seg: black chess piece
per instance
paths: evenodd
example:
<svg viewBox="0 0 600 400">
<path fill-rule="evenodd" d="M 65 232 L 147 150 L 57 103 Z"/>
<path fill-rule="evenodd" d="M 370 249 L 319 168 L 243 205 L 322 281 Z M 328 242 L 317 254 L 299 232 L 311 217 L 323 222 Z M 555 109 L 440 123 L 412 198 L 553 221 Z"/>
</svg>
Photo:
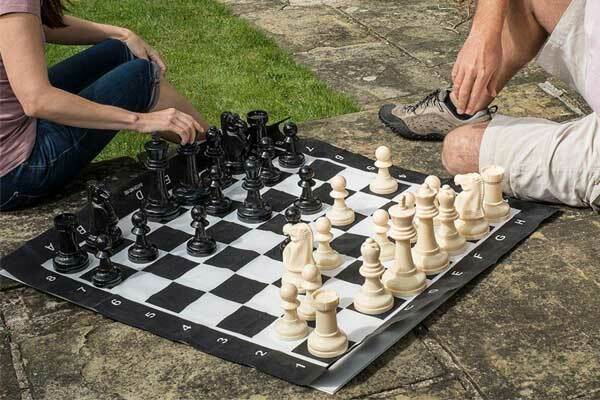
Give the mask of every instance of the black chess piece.
<svg viewBox="0 0 600 400">
<path fill-rule="evenodd" d="M 196 157 L 199 150 L 198 143 L 194 142 L 192 144 L 180 145 L 177 151 L 185 160 L 186 164 L 186 168 L 182 178 L 177 187 L 174 187 L 173 194 L 174 199 L 181 205 L 192 206 L 198 204 L 206 198 L 208 194 L 208 190 L 201 183 L 198 170 Z"/>
<path fill-rule="evenodd" d="M 167 154 L 168 146 L 166 142 L 160 138 L 157 134 L 153 134 L 152 139 L 146 143 L 144 145 L 147 156 L 146 167 L 153 175 L 153 181 L 147 186 L 146 199 L 144 210 L 149 220 L 156 222 L 167 222 L 173 220 L 181 214 L 181 209 L 170 195 L 167 189 L 165 179 L 165 173 L 168 166 Z"/>
<path fill-rule="evenodd" d="M 238 217 L 242 222 L 253 223 L 257 223 L 267 221 L 272 216 L 272 207 L 267 202 L 263 200 L 260 191 L 264 186 L 260 174 L 261 164 L 254 156 L 250 156 L 245 162 L 246 176 L 242 185 L 247 192 L 247 196 L 243 203 L 238 209 Z"/>
<path fill-rule="evenodd" d="M 266 126 L 268 122 L 268 113 L 263 110 L 254 110 L 247 113 L 247 119 L 249 126 L 249 139 L 251 147 L 251 153 L 258 156 L 259 152 L 260 142 L 262 138 L 267 136 Z"/>
<path fill-rule="evenodd" d="M 111 247 L 114 248 L 121 244 L 123 240 L 121 229 L 118 226 L 119 219 L 112 205 L 112 197 L 109 191 L 101 184 L 95 181 L 88 181 L 87 188 L 89 216 L 89 223 L 88 236 L 86 239 L 86 248 L 90 251 L 94 251 L 95 247 L 94 243 L 96 237 L 100 234 L 107 234 L 111 242 Z"/>
<path fill-rule="evenodd" d="M 206 203 L 206 210 L 209 215 L 221 215 L 230 210 L 232 203 L 231 199 L 224 196 L 221 187 L 221 183 L 222 173 L 217 165 L 213 165 L 209 172 L 210 181 L 209 188 L 209 198 Z"/>
<path fill-rule="evenodd" d="M 225 112 L 221 114 L 221 128 L 223 135 L 222 145 L 225 155 L 225 166 L 231 174 L 238 175 L 244 173 L 244 161 L 247 156 L 249 149 L 249 145 L 247 137 L 247 133 L 248 127 L 245 121 L 242 120 L 239 115 L 229 112 Z"/>
<path fill-rule="evenodd" d="M 300 168 L 299 174 L 300 178 L 298 185 L 302 188 L 302 192 L 299 198 L 293 204 L 300 209 L 302 213 L 307 215 L 314 214 L 320 211 L 322 207 L 322 203 L 321 200 L 315 197 L 312 189 L 316 183 L 313 178 L 314 176 L 314 172 L 312 168 L 306 165 Z"/>
<path fill-rule="evenodd" d="M 53 265 L 55 270 L 60 273 L 68 274 L 78 272 L 86 268 L 89 264 L 89 260 L 87 252 L 81 249 L 75 238 L 76 227 L 78 223 L 76 215 L 71 213 L 58 214 L 54 219 L 54 227 L 58 234 L 58 249 L 56 254 L 53 258 Z"/>
<path fill-rule="evenodd" d="M 294 225 L 301 222 L 301 210 L 297 207 L 293 205 L 286 209 L 284 214 L 287 224 Z M 286 236 L 286 238 L 280 245 L 280 249 L 283 253 L 284 248 L 291 242 L 290 236 Z"/>
<path fill-rule="evenodd" d="M 213 238 L 208 236 L 205 229 L 209 224 L 206 218 L 206 210 L 203 206 L 199 205 L 192 208 L 191 213 L 192 220 L 191 227 L 195 228 L 195 236 L 187 242 L 187 251 L 189 255 L 197 257 L 204 257 L 213 253 L 216 249 L 216 242 Z"/>
<path fill-rule="evenodd" d="M 95 239 L 95 244 L 97 251 L 95 255 L 99 262 L 99 266 L 94 271 L 92 278 L 92 285 L 103 288 L 111 288 L 117 285 L 123 281 L 123 276 L 122 271 L 113 264 L 110 258 L 110 253 L 111 245 L 109 237 L 103 234 L 99 234 Z"/>
<path fill-rule="evenodd" d="M 272 161 L 275 155 L 274 147 L 273 147 L 271 138 L 267 137 L 263 137 L 261 140 L 261 149 L 260 156 L 262 165 L 260 175 L 263 182 L 267 185 L 271 185 L 278 182 L 281 178 L 281 172 L 278 168 L 273 165 Z"/>
<path fill-rule="evenodd" d="M 147 235 L 150 231 L 150 229 L 147 224 L 147 217 L 142 208 L 133 214 L 131 220 L 133 226 L 131 233 L 136 236 L 136 241 L 128 250 L 128 257 L 131 262 L 139 264 L 144 264 L 156 260 L 158 256 L 158 250 L 156 246 L 148 242 Z"/>
<path fill-rule="evenodd" d="M 204 155 L 210 162 L 211 167 L 213 166 L 217 166 L 221 172 L 221 177 L 220 181 L 222 189 L 228 186 L 233 182 L 231 173 L 225 163 L 225 153 L 223 147 L 223 136 L 221 132 L 218 128 L 211 126 L 206 133 L 206 147 Z"/>
<path fill-rule="evenodd" d="M 299 149 L 298 139 L 297 135 L 298 129 L 296 125 L 292 122 L 287 122 L 284 126 L 283 130 L 285 135 L 284 143 L 286 151 L 279 157 L 279 163 L 282 168 L 300 168 L 305 162 L 305 156 Z"/>
</svg>

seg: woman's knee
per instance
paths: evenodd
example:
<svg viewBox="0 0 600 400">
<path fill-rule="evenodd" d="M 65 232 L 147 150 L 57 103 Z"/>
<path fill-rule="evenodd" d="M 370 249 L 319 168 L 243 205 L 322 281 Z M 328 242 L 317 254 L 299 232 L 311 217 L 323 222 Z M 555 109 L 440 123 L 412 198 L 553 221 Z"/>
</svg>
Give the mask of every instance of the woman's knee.
<svg viewBox="0 0 600 400">
<path fill-rule="evenodd" d="M 476 123 L 462 126 L 451 131 L 444 139 L 442 153 L 442 162 L 446 170 L 453 175 L 479 171 L 479 153 L 483 135 L 488 123 Z"/>
</svg>

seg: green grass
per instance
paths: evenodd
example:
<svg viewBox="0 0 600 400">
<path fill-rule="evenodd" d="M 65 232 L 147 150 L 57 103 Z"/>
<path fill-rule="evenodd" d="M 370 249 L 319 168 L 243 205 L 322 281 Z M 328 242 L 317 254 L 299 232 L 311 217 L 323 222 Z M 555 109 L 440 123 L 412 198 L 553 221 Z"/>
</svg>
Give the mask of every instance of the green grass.
<svg viewBox="0 0 600 400">
<path fill-rule="evenodd" d="M 211 0 L 79 0 L 72 3 L 71 14 L 91 20 L 126 27 L 138 33 L 161 53 L 168 66 L 167 77 L 197 108 L 210 123 L 218 124 L 220 112 L 227 110 L 243 113 L 253 109 L 264 109 L 269 111 L 272 121 L 289 116 L 297 122 L 324 118 L 359 110 L 357 104 L 345 95 L 335 92 L 315 77 L 309 69 L 294 62 L 288 53 L 278 47 L 275 42 L 240 18 L 233 16 L 227 7 Z M 98 158 L 104 159 L 127 155 L 132 156 L 138 153 L 147 136 L 131 132 L 121 132 Z M 47 57 L 49 66 L 79 51 L 82 47 L 47 45 Z"/>
</svg>

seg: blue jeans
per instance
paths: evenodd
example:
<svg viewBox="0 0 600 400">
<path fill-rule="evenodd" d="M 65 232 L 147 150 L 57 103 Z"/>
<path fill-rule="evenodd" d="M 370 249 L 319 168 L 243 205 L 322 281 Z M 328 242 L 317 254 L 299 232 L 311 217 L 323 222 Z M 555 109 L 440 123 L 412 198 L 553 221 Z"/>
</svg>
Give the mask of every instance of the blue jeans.
<svg viewBox="0 0 600 400">
<path fill-rule="evenodd" d="M 157 100 L 160 77 L 159 70 L 156 64 L 142 59 L 136 59 L 122 42 L 117 40 L 106 40 L 79 53 L 51 67 L 48 72 L 50 82 L 53 86 L 101 104 L 116 106 L 134 112 L 148 112 Z M 32 205 L 48 195 L 60 190 L 70 181 L 77 177 L 83 168 L 95 158 L 117 133 L 116 131 L 71 127 L 40 119 L 37 122 L 36 140 L 31 154 L 27 160 L 6 175 L 0 178 L 0 211 L 12 210 Z"/>
</svg>

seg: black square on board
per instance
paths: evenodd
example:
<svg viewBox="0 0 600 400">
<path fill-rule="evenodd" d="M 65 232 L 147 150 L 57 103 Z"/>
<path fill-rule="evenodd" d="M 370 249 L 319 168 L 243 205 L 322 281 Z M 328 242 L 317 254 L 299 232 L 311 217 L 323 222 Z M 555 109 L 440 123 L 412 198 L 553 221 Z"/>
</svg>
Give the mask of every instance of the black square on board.
<svg viewBox="0 0 600 400">
<path fill-rule="evenodd" d="M 111 254 L 113 255 L 118 253 L 124 249 L 127 248 L 134 243 L 132 240 L 127 239 L 123 238 L 120 244 L 116 246 L 110 250 Z"/>
<path fill-rule="evenodd" d="M 284 239 L 276 246 L 264 254 L 266 256 L 274 260 L 279 261 L 283 261 L 281 244 L 286 240 Z"/>
<path fill-rule="evenodd" d="M 388 194 L 381 194 L 375 193 L 371 191 L 369 186 L 364 187 L 366 188 L 361 189 L 361 192 L 367 193 L 372 195 L 389 199 L 393 199 L 395 197 L 399 194 L 410 188 L 410 186 L 405 184 L 399 183 L 398 184 L 398 188 L 395 192 Z"/>
<path fill-rule="evenodd" d="M 148 266 L 144 268 L 144 272 L 149 272 L 167 279 L 174 280 L 178 278 L 198 265 L 198 264 L 188 259 L 170 254 L 166 254 L 165 256 L 160 258 Z"/>
<path fill-rule="evenodd" d="M 191 238 L 193 236 L 186 232 L 169 227 L 169 226 L 164 225 L 159 228 L 148 235 L 148 241 L 156 245 L 160 249 L 168 252 L 174 249 Z"/>
<path fill-rule="evenodd" d="M 359 285 L 362 285 L 365 279 L 365 278 L 361 276 L 359 270 L 363 262 L 359 260 L 356 260 L 335 276 L 337 278 L 344 281 Z"/>
<path fill-rule="evenodd" d="M 283 214 L 278 214 L 272 218 L 264 223 L 258 226 L 257 229 L 263 230 L 270 231 L 277 234 L 283 234 L 283 227 L 287 222 Z"/>
<path fill-rule="evenodd" d="M 339 253 L 347 255 L 351 257 L 356 258 L 360 257 L 361 255 L 360 247 L 368 237 L 349 233 L 346 232 L 331 242 L 331 246 L 339 252 Z"/>
<path fill-rule="evenodd" d="M 206 232 L 209 236 L 213 238 L 218 242 L 224 243 L 228 244 L 236 240 L 240 237 L 246 233 L 251 230 L 251 228 L 232 222 L 222 220 L 211 226 L 209 226 Z"/>
<path fill-rule="evenodd" d="M 243 304 L 248 301 L 262 290 L 268 285 L 264 283 L 250 279 L 238 275 L 234 275 L 211 291 L 211 293 L 225 299 Z"/>
<path fill-rule="evenodd" d="M 343 167 L 328 161 L 318 159 L 313 161 L 310 165 L 314 172 L 314 178 L 323 181 L 327 181 L 337 175 L 346 168 Z"/>
<path fill-rule="evenodd" d="M 401 306 L 406 302 L 406 300 L 394 296 L 394 304 L 391 309 L 383 313 L 375 315 L 371 315 L 369 316 L 374 317 L 383 320 L 393 313 Z M 351 310 L 358 313 L 359 311 L 358 312 L 352 303 L 351 305 L 346 308 L 350 310 Z"/>
<path fill-rule="evenodd" d="M 290 206 L 296 199 L 296 197 L 287 193 L 274 189 L 270 189 L 264 193 L 262 197 L 266 201 L 271 205 L 274 211 L 279 212 L 284 210 Z"/>
<path fill-rule="evenodd" d="M 343 226 L 334 226 L 334 228 L 339 230 L 346 231 L 347 231 L 354 226 L 363 220 L 367 218 L 368 217 L 364 215 L 357 212 L 355 212 L 355 217 L 354 221 L 350 224 Z"/>
<path fill-rule="evenodd" d="M 138 272 L 138 271 L 134 269 L 124 265 L 116 263 L 113 262 L 113 265 L 121 270 L 123 277 L 123 281 L 124 281 L 128 278 L 134 274 Z M 93 281 L 92 280 L 92 277 L 95 273 L 97 267 L 96 267 L 87 272 L 80 277 L 80 278 L 89 282 Z"/>
<path fill-rule="evenodd" d="M 334 358 L 322 358 L 312 355 L 309 351 L 307 345 L 307 340 L 304 340 L 302 343 L 292 350 L 293 353 L 300 354 L 305 356 L 311 359 L 314 359 L 330 365 L 334 363 L 346 354 L 347 352 L 341 355 Z M 350 350 L 355 343 L 351 341 L 348 341 L 348 350 Z"/>
<path fill-rule="evenodd" d="M 243 306 L 227 317 L 217 325 L 220 328 L 239 333 L 248 337 L 253 337 L 274 322 L 277 318 L 269 314 L 264 313 L 245 306 Z"/>
<path fill-rule="evenodd" d="M 235 272 L 254 259 L 259 256 L 259 253 L 249 250 L 234 248 L 236 247 L 227 246 L 224 250 L 204 262 L 206 264 L 222 268 L 226 268 Z"/>
<path fill-rule="evenodd" d="M 190 304 L 202 296 L 205 292 L 173 282 L 168 286 L 150 297 L 145 301 L 162 308 L 175 312 L 180 312 Z"/>
<path fill-rule="evenodd" d="M 270 187 L 272 187 L 276 185 L 286 179 L 293 174 L 283 171 L 281 171 L 280 179 L 277 181 L 273 183 L 265 183 L 265 186 Z"/>
</svg>

